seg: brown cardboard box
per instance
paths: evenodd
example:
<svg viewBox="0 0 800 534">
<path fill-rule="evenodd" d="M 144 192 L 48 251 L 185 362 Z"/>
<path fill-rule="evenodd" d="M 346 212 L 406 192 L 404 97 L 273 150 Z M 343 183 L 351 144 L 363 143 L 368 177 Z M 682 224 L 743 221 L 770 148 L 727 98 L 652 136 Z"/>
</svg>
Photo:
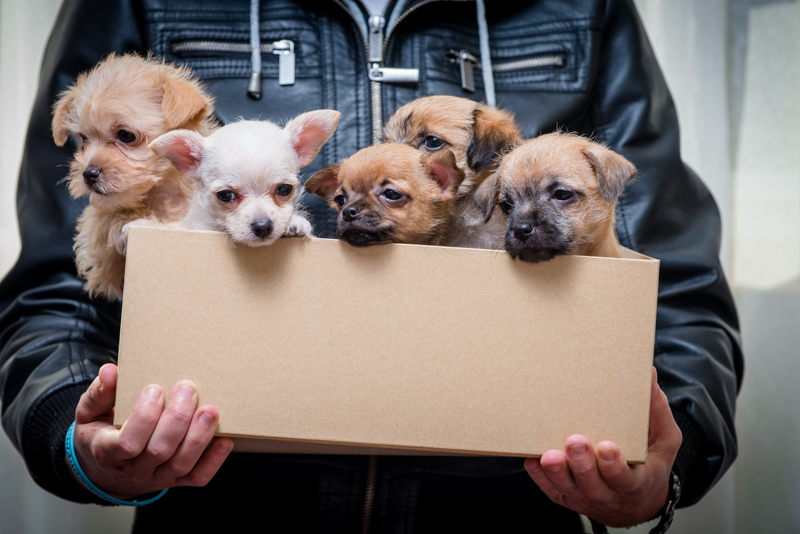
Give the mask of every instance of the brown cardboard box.
<svg viewBox="0 0 800 534">
<path fill-rule="evenodd" d="M 216 405 L 220 412 L 219 435 L 236 437 L 236 449 L 248 451 L 413 454 L 472 454 L 535 457 L 552 448 L 562 449 L 568 435 L 582 433 L 595 443 L 607 439 L 617 442 L 630 462 L 645 462 L 659 262 L 630 252 L 631 259 L 563 257 L 538 265 L 512 261 L 506 252 L 408 245 L 356 248 L 335 240 L 291 238 L 263 248 L 234 247 L 218 233 L 134 227 L 130 232 L 121 330 L 116 425 L 122 425 L 143 387 L 156 382 L 168 390 L 176 381 L 189 378 L 199 386 L 200 403 Z"/>
</svg>

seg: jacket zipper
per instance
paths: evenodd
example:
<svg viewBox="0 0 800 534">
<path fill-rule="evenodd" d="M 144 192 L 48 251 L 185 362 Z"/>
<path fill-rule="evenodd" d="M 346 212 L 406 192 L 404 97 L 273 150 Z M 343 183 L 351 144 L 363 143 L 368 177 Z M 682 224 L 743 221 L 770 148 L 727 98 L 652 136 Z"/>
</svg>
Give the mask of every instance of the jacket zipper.
<svg viewBox="0 0 800 534">
<path fill-rule="evenodd" d="M 508 72 L 525 69 L 535 68 L 558 67 L 563 67 L 565 62 L 563 55 L 553 54 L 541 55 L 525 59 L 499 63 L 492 63 L 492 72 Z M 459 63 L 461 78 L 461 84 L 463 89 L 470 92 L 475 92 L 473 68 L 481 69 L 481 62 L 472 54 L 468 50 L 463 50 L 448 49 L 447 56 L 451 63 Z"/>
<path fill-rule="evenodd" d="M 368 534 L 369 532 L 371 520 L 371 514 L 373 507 L 376 483 L 377 461 L 377 455 L 371 455 L 369 461 L 366 483 L 364 505 L 364 512 L 362 520 L 362 534 Z"/>
<path fill-rule="evenodd" d="M 423 0 L 402 13 L 388 31 L 384 34 L 386 22 L 385 17 L 373 16 L 368 21 L 368 37 L 359 31 L 367 58 L 367 66 L 370 80 L 372 131 L 372 144 L 378 144 L 382 138 L 382 99 L 380 83 L 385 82 L 407 83 L 418 81 L 419 69 L 383 68 L 384 51 L 394 30 L 408 15 L 423 6 L 431 3 L 446 1 L 470 2 L 474 0 Z M 341 0 L 333 0 L 355 23 L 359 27 L 357 19 Z"/>
<path fill-rule="evenodd" d="M 251 54 L 251 47 L 249 43 L 239 42 L 196 40 L 173 42 L 170 48 L 172 55 L 180 55 L 185 53 L 202 52 L 236 53 Z M 293 40 L 284 39 L 270 43 L 261 43 L 261 53 L 271 53 L 279 56 L 279 85 L 293 85 L 295 81 L 295 49 Z"/>
</svg>

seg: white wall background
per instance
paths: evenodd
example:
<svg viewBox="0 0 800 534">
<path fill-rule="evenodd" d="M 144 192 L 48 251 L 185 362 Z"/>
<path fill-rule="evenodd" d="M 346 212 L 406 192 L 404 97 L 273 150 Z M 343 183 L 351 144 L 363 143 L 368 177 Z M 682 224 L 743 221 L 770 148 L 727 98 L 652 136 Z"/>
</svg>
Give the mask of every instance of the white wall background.
<svg viewBox="0 0 800 534">
<path fill-rule="evenodd" d="M 699 505 L 678 512 L 671 532 L 697 534 L 800 532 L 800 509 L 793 500 L 800 492 L 800 455 L 793 452 L 800 439 L 800 260 L 800 6 L 796 0 L 635 0 L 677 105 L 681 125 L 683 158 L 706 180 L 720 205 L 724 226 L 723 262 L 738 301 L 746 356 L 745 382 L 739 398 L 737 424 L 741 454 L 735 466 Z M 24 131 L 33 97 L 43 47 L 60 0 L 0 0 L 0 207 L 0 277 L 14 264 L 19 248 L 14 209 L 15 184 Z M 4 434 L 0 432 L 0 533 L 91 533 L 128 532 L 131 522 L 131 510 L 74 505 L 60 500 L 39 489 L 29 478 L 22 462 Z M 616 532 L 644 533 L 650 525 Z"/>
</svg>

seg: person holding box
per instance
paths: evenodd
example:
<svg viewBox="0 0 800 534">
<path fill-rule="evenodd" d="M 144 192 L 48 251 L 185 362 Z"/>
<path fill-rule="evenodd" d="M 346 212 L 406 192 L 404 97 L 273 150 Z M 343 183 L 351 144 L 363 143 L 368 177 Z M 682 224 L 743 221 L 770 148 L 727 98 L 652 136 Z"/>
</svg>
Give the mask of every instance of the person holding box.
<svg viewBox="0 0 800 534">
<path fill-rule="evenodd" d="M 717 482 L 737 456 L 733 412 L 744 369 L 736 311 L 719 261 L 720 217 L 710 192 L 680 158 L 676 111 L 631 0 L 502 3 L 485 10 L 471 2 L 392 0 L 376 16 L 355 1 L 243 0 L 219 4 L 205 0 L 111 0 L 100 3 L 80 0 L 63 4 L 45 54 L 19 180 L 18 209 L 23 252 L 0 286 L 0 388 L 3 426 L 40 487 L 74 502 L 149 502 L 137 509 L 134 532 L 229 526 L 242 518 L 258 518 L 271 528 L 298 531 L 509 531 L 538 528 L 543 531 L 582 532 L 578 511 L 610 526 L 628 526 L 661 516 L 664 530 L 680 486 L 680 506 L 695 503 Z M 211 440 L 220 414 L 211 406 L 196 406 L 197 387 L 188 381 L 145 388 L 128 423 L 119 432 L 109 425 L 114 396 L 120 305 L 89 298 L 75 272 L 71 248 L 76 219 L 82 208 L 61 185 L 72 148 L 55 146 L 50 130 L 51 107 L 62 90 L 109 53 L 146 52 L 192 68 L 215 97 L 216 116 L 223 124 L 241 117 L 279 121 L 312 109 L 336 109 L 343 114 L 336 134 L 306 171 L 306 176 L 379 140 L 381 123 L 402 104 L 429 93 L 467 96 L 513 112 L 526 138 L 561 128 L 595 137 L 632 162 L 640 174 L 626 189 L 617 209 L 617 233 L 623 246 L 662 260 L 654 364 L 659 376 L 652 389 L 649 461 L 644 466 L 628 467 L 613 444 L 602 442 L 597 450 L 578 435 L 568 439 L 563 452 L 551 450 L 540 459 L 428 457 L 315 456 L 231 454 L 230 439 Z M 322 199 L 304 197 L 319 236 L 335 237 L 336 216 Z M 165 406 L 163 387 L 173 391 Z"/>
</svg>

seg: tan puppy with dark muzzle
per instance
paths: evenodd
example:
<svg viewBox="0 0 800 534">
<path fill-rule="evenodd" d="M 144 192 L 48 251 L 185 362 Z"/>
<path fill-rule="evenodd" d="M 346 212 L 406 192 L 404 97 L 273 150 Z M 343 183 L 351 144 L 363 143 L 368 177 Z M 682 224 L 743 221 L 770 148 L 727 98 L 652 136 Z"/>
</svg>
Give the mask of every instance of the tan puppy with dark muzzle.
<svg viewBox="0 0 800 534">
<path fill-rule="evenodd" d="M 396 143 L 386 143 L 365 148 L 340 163 L 328 167 L 320 171 L 306 181 L 305 189 L 326 199 L 332 207 L 338 211 L 337 233 L 340 238 L 355 246 L 367 246 L 393 242 L 436 245 L 444 238 L 454 215 L 453 198 L 465 175 L 457 168 L 454 154 L 448 150 L 426 155 L 408 145 Z"/>
<path fill-rule="evenodd" d="M 502 248 L 503 228 L 495 221 L 486 221 L 482 212 L 470 201 L 470 195 L 496 168 L 503 153 L 521 141 L 520 129 L 510 113 L 464 98 L 445 95 L 436 95 L 419 98 L 399 108 L 388 121 L 384 129 L 385 141 L 407 144 L 428 154 L 443 150 L 450 150 L 454 153 L 457 166 L 464 171 L 465 177 L 454 198 L 455 216 L 447 235 L 443 240 L 444 245 L 480 248 Z"/>
<path fill-rule="evenodd" d="M 552 133 L 527 141 L 506 155 L 493 179 L 485 183 L 475 195 L 476 204 L 482 206 L 486 218 L 497 218 L 506 224 L 505 249 L 512 257 L 533 263 L 549 260 L 559 255 L 569 254 L 612 257 L 622 257 L 621 248 L 615 234 L 615 207 L 620 196 L 628 183 L 636 177 L 636 169 L 627 159 L 603 146 L 577 135 Z"/>
</svg>

